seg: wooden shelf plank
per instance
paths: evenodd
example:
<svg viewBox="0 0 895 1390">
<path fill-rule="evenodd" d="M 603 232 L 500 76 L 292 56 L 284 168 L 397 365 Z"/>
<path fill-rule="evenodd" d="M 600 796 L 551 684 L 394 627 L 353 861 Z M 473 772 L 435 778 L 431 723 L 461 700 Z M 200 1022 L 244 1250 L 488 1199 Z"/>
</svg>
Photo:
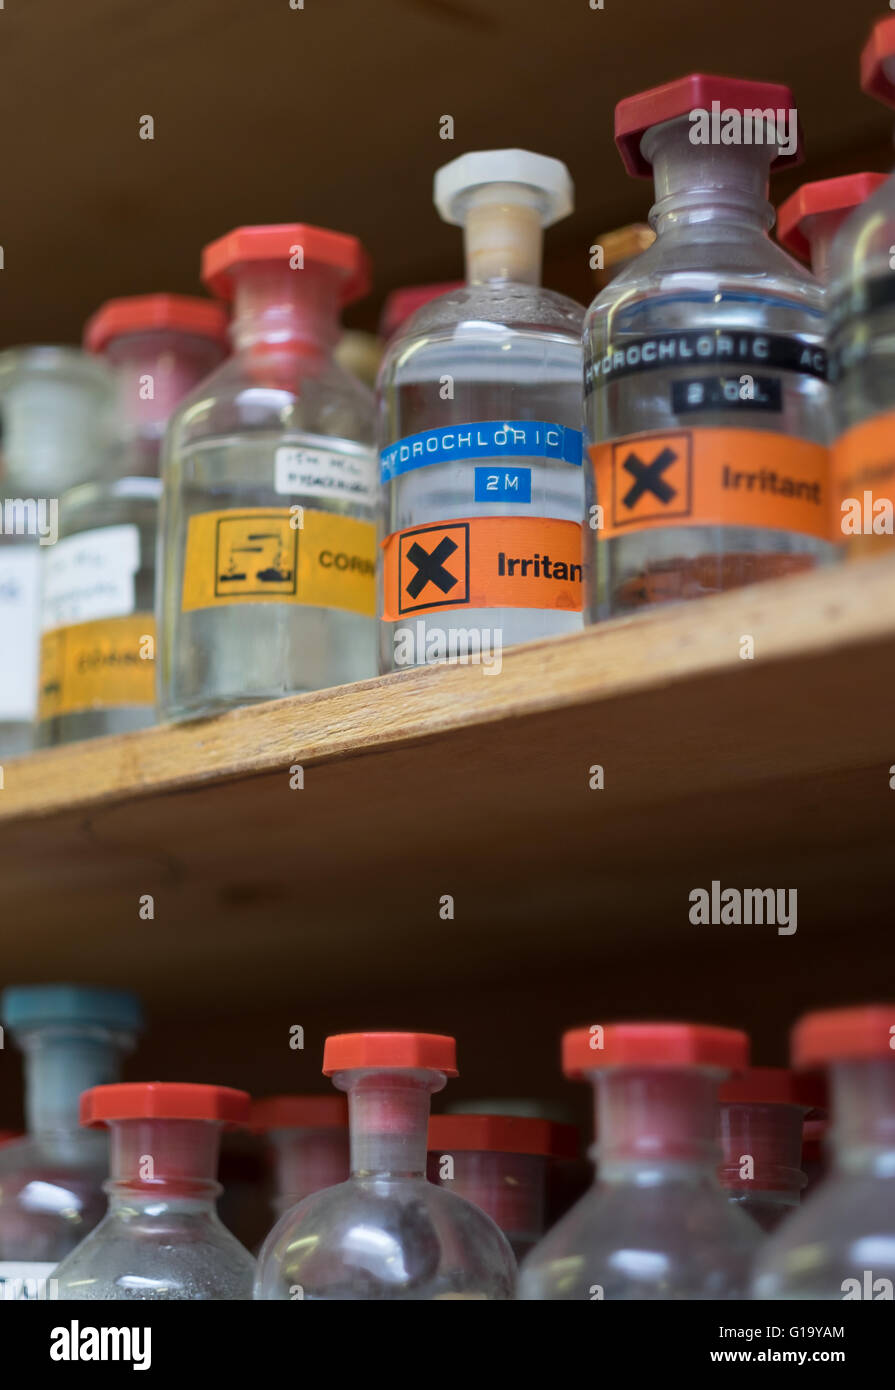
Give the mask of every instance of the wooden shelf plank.
<svg viewBox="0 0 895 1390">
<path fill-rule="evenodd" d="M 820 948 L 861 926 L 880 963 L 892 951 L 880 906 L 890 895 L 895 802 L 887 771 L 895 759 L 891 706 L 895 675 L 895 560 L 887 559 L 754 588 L 507 652 L 499 676 L 468 667 L 420 671 L 246 709 L 214 719 L 53 750 L 8 764 L 0 804 L 0 931 L 7 977 L 39 978 L 52 958 L 54 975 L 129 981 L 173 1008 L 190 1006 L 212 967 L 215 1000 L 223 1007 L 249 989 L 266 1000 L 312 977 L 315 989 L 360 990 L 375 982 L 418 982 L 420 965 L 437 956 L 439 977 L 594 960 L 607 951 L 694 942 L 687 909 L 689 889 L 718 879 L 735 886 L 798 887 L 800 923 L 785 960 L 805 971 Z M 442 921 L 438 902 L 445 893 L 455 897 L 455 919 Z M 139 918 L 139 900 L 148 893 L 156 900 L 152 922 Z M 605 791 L 589 789 L 589 768 L 605 767 Z M 291 790 L 289 767 L 305 767 L 304 790 Z M 742 637 L 754 640 L 754 660 L 739 657 Z M 730 928 L 730 942 L 748 942 L 751 928 Z"/>
</svg>

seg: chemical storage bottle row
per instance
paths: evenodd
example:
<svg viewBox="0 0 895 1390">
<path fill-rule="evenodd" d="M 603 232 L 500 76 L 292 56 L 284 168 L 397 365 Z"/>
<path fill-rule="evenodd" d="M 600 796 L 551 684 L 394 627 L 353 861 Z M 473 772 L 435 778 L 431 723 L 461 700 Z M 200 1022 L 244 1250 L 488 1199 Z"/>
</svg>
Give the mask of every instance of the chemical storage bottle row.
<svg viewBox="0 0 895 1390">
<path fill-rule="evenodd" d="M 695 1023 L 605 1022 L 572 1029 L 561 1039 L 564 1076 L 594 1086 L 593 1180 L 587 1175 L 576 1127 L 553 1119 L 544 1104 L 506 1100 L 430 1115 L 431 1100 L 458 1074 L 455 1039 L 434 1033 L 364 1032 L 327 1037 L 321 1067 L 338 1094 L 251 1096 L 228 1085 L 119 1080 L 120 1062 L 143 1028 L 139 1003 L 130 993 L 78 986 L 10 987 L 2 998 L 2 1022 L 24 1056 L 27 1134 L 0 1142 L 0 1279 L 5 1300 L 509 1300 L 892 1299 L 894 1284 L 895 1005 L 868 1005 L 807 1014 L 793 1028 L 791 1068 L 751 1067 L 749 1036 L 737 1029 Z M 270 1232 L 254 1254 L 223 1224 L 217 1211 L 220 1138 L 234 1126 L 248 1129 L 270 1150 Z"/>
<path fill-rule="evenodd" d="M 422 665 L 484 662 L 492 652 L 663 603 L 689 600 L 891 548 L 893 531 L 890 353 L 892 181 L 867 172 L 805 186 L 781 208 L 779 238 L 811 271 L 770 239 L 769 176 L 802 157 L 796 98 L 786 85 L 694 73 L 621 100 L 615 112 L 615 140 L 629 175 L 655 184 L 649 234 L 635 228 L 593 249 L 614 272 L 589 309 L 541 285 L 543 232 L 573 209 L 573 180 L 559 159 L 511 148 L 462 154 L 435 172 L 437 213 L 463 232 L 465 280 L 399 290 L 387 306 L 375 393 L 340 361 L 341 309 L 370 289 L 370 262 L 355 235 L 301 223 L 238 227 L 204 248 L 201 275 L 214 300 L 157 294 L 108 301 L 85 326 L 84 350 L 33 346 L 0 353 L 4 473 L 0 571 L 0 754 L 192 717 Z M 876 24 L 862 58 L 862 85 L 895 105 L 895 19 Z"/>
</svg>

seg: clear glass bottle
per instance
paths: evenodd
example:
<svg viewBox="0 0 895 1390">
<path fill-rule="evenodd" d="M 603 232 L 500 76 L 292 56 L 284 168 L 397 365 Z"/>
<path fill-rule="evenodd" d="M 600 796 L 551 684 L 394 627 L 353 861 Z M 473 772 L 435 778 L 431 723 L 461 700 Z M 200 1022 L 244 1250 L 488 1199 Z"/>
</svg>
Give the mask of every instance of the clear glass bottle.
<svg viewBox="0 0 895 1390">
<path fill-rule="evenodd" d="M 649 216 L 657 239 L 593 301 L 585 320 L 585 410 L 598 507 L 591 517 L 596 545 L 596 586 L 590 601 L 591 619 L 638 610 L 655 603 L 689 599 L 808 569 L 833 557 L 829 504 L 829 413 L 824 342 L 824 295 L 818 283 L 767 237 L 774 215 L 766 199 L 769 169 L 797 159 L 797 125 L 791 93 L 786 87 L 696 74 L 622 101 L 616 109 L 616 140 L 629 173 L 654 179 L 656 200 Z M 779 112 L 780 126 L 744 128 L 752 110 Z M 733 133 L 742 143 L 718 143 Z"/>
<path fill-rule="evenodd" d="M 122 1055 L 131 1049 L 142 1020 L 138 1001 L 129 993 L 77 986 L 53 985 L 8 988 L 0 1001 L 0 1016 L 25 1056 L 26 1135 L 0 1148 L 0 1284 L 3 1298 L 45 1298 L 53 1295 L 47 1283 L 57 1263 L 99 1222 L 106 1208 L 102 1186 L 107 1170 L 107 1147 L 104 1137 L 79 1128 L 79 1100 L 82 1090 L 117 1079 Z"/>
<path fill-rule="evenodd" d="M 792 254 L 807 262 L 816 278 L 825 286 L 829 284 L 830 256 L 833 240 L 839 228 L 852 211 L 863 204 L 886 179 L 885 174 L 862 172 L 803 184 L 779 208 L 777 214 L 777 236 L 780 244 Z"/>
<path fill-rule="evenodd" d="M 895 534 L 895 294 L 892 271 L 892 247 L 895 242 L 895 174 L 887 179 L 842 225 L 831 247 L 829 266 L 831 373 L 834 387 L 833 406 L 836 439 L 832 452 L 833 508 L 837 534 L 848 560 L 872 557 L 892 550 Z M 877 21 L 861 57 L 862 88 L 889 106 L 895 106 L 895 16 Z"/>
<path fill-rule="evenodd" d="M 464 228 L 467 282 L 415 312 L 388 344 L 378 381 L 380 462 L 387 511 L 380 598 L 382 671 L 461 660 L 496 666 L 503 647 L 582 628 L 584 484 L 582 462 L 581 309 L 574 301 L 540 287 L 543 229 L 572 211 L 573 189 L 562 162 L 516 149 L 466 154 L 437 171 L 434 200 L 443 219 Z"/>
<path fill-rule="evenodd" d="M 730 1201 L 747 1213 L 765 1231 L 773 1230 L 798 1204 L 807 1180 L 801 1168 L 803 1124 L 808 1107 L 804 1105 L 798 1076 L 783 1068 L 752 1068 L 741 1075 L 729 1078 L 720 1085 L 719 1106 L 722 1164 L 719 1177 Z"/>
<path fill-rule="evenodd" d="M 172 1083 L 136 1083 L 95 1087 L 82 1097 L 81 1117 L 83 1125 L 110 1128 L 109 1178 L 104 1187 L 109 1199 L 108 1211 L 98 1226 L 59 1265 L 54 1275 L 59 1300 L 105 1300 L 230 1301 L 251 1299 L 254 1263 L 251 1255 L 221 1223 L 215 1205 L 221 1189 L 216 1179 L 221 1130 L 226 1126 L 247 1124 L 251 1098 L 244 1092 L 216 1086 Z"/>
<path fill-rule="evenodd" d="M 271 1147 L 274 1164 L 273 1210 L 278 1217 L 309 1195 L 328 1187 L 347 1181 L 350 1174 L 347 1101 L 344 1096 L 281 1095 L 255 1101 L 252 1111 L 252 1128 L 264 1134 Z"/>
<path fill-rule="evenodd" d="M 60 503 L 60 541 L 44 556 L 39 743 L 50 745 L 145 727 L 155 722 L 155 627 L 154 604 L 158 512 L 161 487 L 158 464 L 165 426 L 175 406 L 221 361 L 226 349 L 226 314 L 217 303 L 187 296 L 156 294 L 107 301 L 85 325 L 85 347 L 107 361 L 116 384 L 118 440 L 102 474 L 67 490 Z"/>
<path fill-rule="evenodd" d="M 454 1039 L 437 1035 L 400 1033 L 334 1035 L 326 1040 L 323 1070 L 348 1097 L 350 1121 L 351 1176 L 347 1182 L 310 1195 L 285 1214 L 270 1233 L 259 1256 L 255 1295 L 258 1300 L 423 1301 L 465 1299 L 507 1300 L 513 1297 L 516 1264 L 507 1240 L 483 1210 L 426 1180 L 426 1151 L 430 1096 L 457 1074 Z"/>
<path fill-rule="evenodd" d="M 792 1038 L 792 1062 L 797 1068 L 826 1068 L 829 1074 L 832 1120 L 828 1141 L 830 1167 L 826 1176 L 765 1246 L 756 1265 L 752 1294 L 756 1299 L 892 1300 L 895 1287 L 895 1004 L 832 1010 L 806 1015 L 795 1025 Z"/>
<path fill-rule="evenodd" d="M 428 1179 L 482 1208 L 505 1234 L 518 1260 L 543 1236 L 547 1223 L 547 1193 L 550 1164 L 555 1159 L 574 1158 L 577 1153 L 577 1132 L 573 1126 L 557 1124 L 541 1118 L 479 1113 L 432 1115 L 429 1126 Z"/>
<path fill-rule="evenodd" d="M 59 535 L 59 496 L 71 485 L 101 468 L 112 444 L 113 392 L 111 380 L 101 365 L 73 347 L 38 346 L 10 349 L 0 354 L 0 409 L 3 421 L 3 470 L 0 501 L 0 694 L 0 759 L 20 755 L 34 746 L 38 699 L 41 563 Z"/>
<path fill-rule="evenodd" d="M 233 356 L 187 400 L 172 420 L 165 455 L 159 612 L 163 629 L 159 693 L 161 713 L 170 720 L 212 714 L 232 707 L 363 679 L 376 672 L 375 570 L 378 491 L 373 443 L 374 413 L 372 393 L 334 361 L 340 306 L 366 293 L 369 272 L 363 249 L 354 237 L 305 225 L 242 227 L 204 249 L 203 280 L 216 295 L 233 301 Z"/>
<path fill-rule="evenodd" d="M 748 1039 L 742 1032 L 703 1025 L 622 1023 L 571 1030 L 562 1040 L 565 1075 L 593 1080 L 596 1089 L 597 1175 L 594 1186 L 528 1255 L 520 1270 L 519 1297 L 526 1300 L 723 1300 L 744 1296 L 751 1260 L 762 1237 L 755 1223 L 729 1203 L 718 1181 L 718 1087 L 724 1076 L 748 1064 Z"/>
</svg>

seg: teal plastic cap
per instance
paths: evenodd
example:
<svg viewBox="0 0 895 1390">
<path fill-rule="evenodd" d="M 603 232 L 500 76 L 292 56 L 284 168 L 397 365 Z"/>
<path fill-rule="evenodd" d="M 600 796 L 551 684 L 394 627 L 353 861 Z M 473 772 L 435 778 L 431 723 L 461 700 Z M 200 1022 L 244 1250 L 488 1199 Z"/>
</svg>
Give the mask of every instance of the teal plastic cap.
<svg viewBox="0 0 895 1390">
<path fill-rule="evenodd" d="M 142 1027 L 142 1010 L 138 998 L 131 992 L 94 987 L 63 984 L 32 986 L 14 986 L 6 989 L 0 997 L 0 1021 L 12 1030 L 60 1024 L 90 1025 L 134 1032 Z"/>
</svg>

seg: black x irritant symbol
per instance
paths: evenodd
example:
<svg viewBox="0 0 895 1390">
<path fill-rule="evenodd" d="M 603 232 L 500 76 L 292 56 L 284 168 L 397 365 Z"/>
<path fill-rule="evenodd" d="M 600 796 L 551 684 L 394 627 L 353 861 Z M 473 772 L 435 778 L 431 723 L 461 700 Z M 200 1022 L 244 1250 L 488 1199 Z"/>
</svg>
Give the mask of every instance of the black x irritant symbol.
<svg viewBox="0 0 895 1390">
<path fill-rule="evenodd" d="M 649 465 L 645 464 L 635 453 L 631 453 L 622 466 L 635 480 L 631 487 L 622 499 L 623 505 L 631 510 L 645 493 L 652 492 L 661 503 L 668 504 L 676 495 L 676 491 L 661 475 L 677 457 L 674 451 L 665 447 Z"/>
<path fill-rule="evenodd" d="M 407 559 L 417 567 L 417 573 L 407 586 L 406 591 L 412 599 L 416 599 L 428 582 L 432 582 L 442 592 L 447 595 L 459 580 L 445 569 L 443 563 L 458 547 L 456 543 L 448 537 L 444 537 L 430 554 L 418 542 L 414 543 L 407 553 Z"/>
</svg>

